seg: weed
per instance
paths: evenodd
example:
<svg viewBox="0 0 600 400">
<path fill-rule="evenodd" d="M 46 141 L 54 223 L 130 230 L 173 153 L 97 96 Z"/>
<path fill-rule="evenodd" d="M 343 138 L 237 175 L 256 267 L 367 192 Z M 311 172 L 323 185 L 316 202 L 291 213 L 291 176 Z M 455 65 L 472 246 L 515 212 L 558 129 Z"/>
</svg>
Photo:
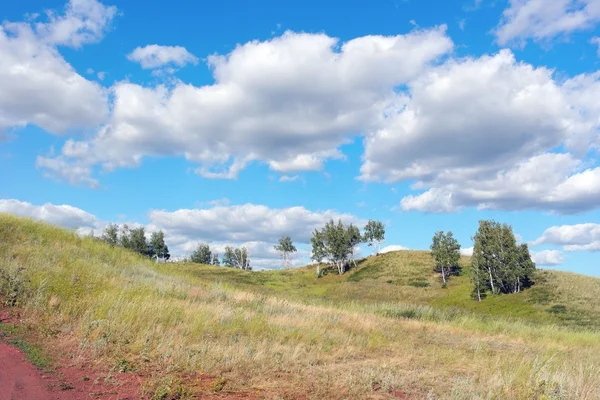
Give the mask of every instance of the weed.
<svg viewBox="0 0 600 400">
<path fill-rule="evenodd" d="M 170 377 L 165 377 L 157 380 L 153 380 L 147 381 L 142 389 L 143 394 L 151 400 L 183 400 L 192 398 L 193 394 L 181 380 Z"/>
<path fill-rule="evenodd" d="M 127 373 L 135 371 L 136 369 L 134 365 L 125 359 L 120 358 L 116 362 L 114 368 L 115 371 L 121 373 Z"/>
<path fill-rule="evenodd" d="M 51 366 L 51 360 L 39 346 L 26 342 L 23 338 L 15 337 L 10 340 L 9 343 L 17 347 L 23 351 L 26 355 L 29 360 L 34 365 L 38 368 L 42 369 Z"/>
<path fill-rule="evenodd" d="M 567 312 L 567 310 L 565 306 L 563 305 L 554 305 L 547 311 L 550 313 L 559 314 L 563 314 Z"/>
<path fill-rule="evenodd" d="M 409 284 L 407 285 L 420 288 L 429 287 L 430 285 L 430 283 L 426 281 L 411 281 L 407 283 Z"/>
<path fill-rule="evenodd" d="M 59 386 L 61 391 L 66 391 L 74 389 L 74 386 L 71 384 L 67 382 L 61 382 Z"/>
</svg>

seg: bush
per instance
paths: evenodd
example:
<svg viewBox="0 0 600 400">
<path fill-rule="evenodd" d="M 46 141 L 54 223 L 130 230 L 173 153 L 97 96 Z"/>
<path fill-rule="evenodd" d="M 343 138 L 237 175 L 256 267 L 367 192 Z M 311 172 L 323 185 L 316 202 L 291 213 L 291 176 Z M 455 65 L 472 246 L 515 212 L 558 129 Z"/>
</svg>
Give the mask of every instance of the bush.
<svg viewBox="0 0 600 400">
<path fill-rule="evenodd" d="M 26 296 L 28 280 L 23 275 L 24 267 L 18 267 L 16 268 L 0 268 L 0 300 L 3 306 L 14 307 L 20 305 L 25 296 Z"/>
</svg>

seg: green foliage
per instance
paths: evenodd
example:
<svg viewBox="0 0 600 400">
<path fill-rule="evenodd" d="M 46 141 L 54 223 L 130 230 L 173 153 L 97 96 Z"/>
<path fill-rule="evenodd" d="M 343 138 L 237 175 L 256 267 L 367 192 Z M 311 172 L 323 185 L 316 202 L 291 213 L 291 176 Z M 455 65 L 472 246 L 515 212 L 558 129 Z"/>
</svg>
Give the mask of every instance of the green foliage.
<svg viewBox="0 0 600 400">
<path fill-rule="evenodd" d="M 289 236 L 284 236 L 279 239 L 279 244 L 273 247 L 280 252 L 284 263 L 284 268 L 290 268 L 290 260 L 291 254 L 297 251 L 297 250 Z"/>
<path fill-rule="evenodd" d="M 363 241 L 359 228 L 352 224 L 346 226 L 340 219 L 336 224 L 332 219 L 320 230 L 315 230 L 311 239 L 312 251 L 311 259 L 317 263 L 317 277 L 321 277 L 320 263 L 326 261 L 333 265 L 337 268 L 339 276 L 345 272 L 347 264 L 351 262 L 356 267 L 357 265 L 354 259 L 354 247 Z"/>
<path fill-rule="evenodd" d="M 28 281 L 23 272 L 24 272 L 25 268 L 19 266 L 5 267 L 3 268 L 0 264 L 0 304 L 9 307 L 13 307 L 21 305 L 19 300 L 26 296 L 29 290 Z"/>
<path fill-rule="evenodd" d="M 48 355 L 44 352 L 40 346 L 36 345 L 24 340 L 22 337 L 18 336 L 9 340 L 10 344 L 15 346 L 22 350 L 25 354 L 30 362 L 38 368 L 40 369 L 47 368 L 52 365 L 52 362 Z"/>
<path fill-rule="evenodd" d="M 517 293 L 533 284 L 532 277 L 535 270 L 535 265 L 532 261 L 526 243 L 517 247 L 515 237 L 511 227 L 506 224 L 502 225 L 494 221 L 482 220 L 479 225 L 479 229 L 473 238 L 474 242 L 474 249 L 471 268 L 471 276 L 473 283 L 473 296 L 479 300 L 483 297 L 488 290 L 494 294 L 505 293 Z"/>
<path fill-rule="evenodd" d="M 222 261 L 222 265 L 233 268 L 237 268 L 243 270 L 251 270 L 249 255 L 247 248 L 243 247 L 239 248 L 235 248 L 228 245 L 225 249 L 225 253 Z"/>
<path fill-rule="evenodd" d="M 164 234 L 162 230 L 152 233 L 150 238 L 149 249 L 150 255 L 155 256 L 160 259 L 167 260 L 170 258 L 169 250 L 164 240 Z"/>
<path fill-rule="evenodd" d="M 364 229 L 364 235 L 363 239 L 368 245 L 374 247 L 375 254 L 379 254 L 381 244 L 385 238 L 385 228 L 383 222 L 373 220 L 369 220 Z"/>
<path fill-rule="evenodd" d="M 120 233 L 117 225 L 110 223 L 105 229 L 101 238 L 105 242 L 113 246 L 119 245 L 125 248 L 133 251 L 141 255 L 149 257 L 156 257 L 163 260 L 168 260 L 170 257 L 169 249 L 164 239 L 164 233 L 161 231 L 151 233 L 150 241 L 147 240 L 145 233 L 145 228 L 142 226 L 133 229 L 125 224 L 121 227 Z"/>
<path fill-rule="evenodd" d="M 145 383 L 142 391 L 146 398 L 153 400 L 182 400 L 194 398 L 193 394 L 181 380 L 170 376 L 164 376 L 164 377 L 152 379 Z"/>
<path fill-rule="evenodd" d="M 213 261 L 213 256 L 209 245 L 205 243 L 200 243 L 191 255 L 190 257 L 190 261 L 196 263 L 210 265 Z"/>
<path fill-rule="evenodd" d="M 431 255 L 435 263 L 435 271 L 441 274 L 443 285 L 445 288 L 450 275 L 457 275 L 459 270 L 460 250 L 461 246 L 453 236 L 452 232 L 445 233 L 442 231 L 437 231 L 434 236 L 430 247 L 431 251 Z"/>
<path fill-rule="evenodd" d="M 118 229 L 117 225 L 110 223 L 106 227 L 102 236 L 102 240 L 111 245 L 111 246 L 115 246 L 119 244 L 118 231 Z"/>
</svg>

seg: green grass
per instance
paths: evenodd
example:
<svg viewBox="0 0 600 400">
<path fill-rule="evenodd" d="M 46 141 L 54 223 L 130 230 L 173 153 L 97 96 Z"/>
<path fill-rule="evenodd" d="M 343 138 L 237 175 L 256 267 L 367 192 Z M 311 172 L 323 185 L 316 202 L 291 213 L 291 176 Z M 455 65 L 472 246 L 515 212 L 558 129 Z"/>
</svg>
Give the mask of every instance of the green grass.
<svg viewBox="0 0 600 400">
<path fill-rule="evenodd" d="M 314 266 L 284 271 L 250 272 L 219 267 L 190 264 L 158 264 L 119 248 L 112 248 L 91 238 L 80 238 L 63 229 L 7 215 L 0 215 L 0 300 L 19 307 L 24 327 L 41 333 L 49 342 L 65 334 L 79 341 L 79 350 L 89 353 L 109 369 L 141 372 L 154 377 L 143 385 L 147 396 L 190 395 L 183 377 L 200 373 L 217 377 L 205 394 L 218 390 L 260 392 L 267 398 L 386 398 L 396 389 L 420 398 L 489 398 L 526 399 L 537 398 L 600 399 L 600 359 L 599 306 L 600 281 L 594 278 L 541 270 L 532 289 L 516 295 L 491 296 L 479 303 L 470 298 L 467 257 L 462 259 L 463 275 L 452 277 L 447 288 L 442 289 L 428 252 L 401 251 L 360 260 L 357 267 L 341 277 L 332 272 L 317 280 Z"/>
<path fill-rule="evenodd" d="M 23 330 L 12 324 L 0 324 L 0 333 L 9 337 L 8 343 L 22 350 L 32 364 L 40 369 L 46 369 L 46 372 L 49 372 L 48 367 L 52 367 L 52 360 L 40 345 L 26 341 L 23 336 Z"/>
</svg>

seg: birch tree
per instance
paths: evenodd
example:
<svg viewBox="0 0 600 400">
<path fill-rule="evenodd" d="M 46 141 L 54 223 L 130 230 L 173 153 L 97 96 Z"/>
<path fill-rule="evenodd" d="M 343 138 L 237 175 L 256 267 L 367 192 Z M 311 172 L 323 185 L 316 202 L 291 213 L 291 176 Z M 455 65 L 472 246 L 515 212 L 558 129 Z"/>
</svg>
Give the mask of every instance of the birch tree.
<svg viewBox="0 0 600 400">
<path fill-rule="evenodd" d="M 209 245 L 205 243 L 200 243 L 191 255 L 190 258 L 191 262 L 202 264 L 206 264 L 208 265 L 213 264 L 213 256 Z"/>
<path fill-rule="evenodd" d="M 150 239 L 149 246 L 152 257 L 156 257 L 157 263 L 159 259 L 164 261 L 168 260 L 170 257 L 169 249 L 164 239 L 164 234 L 162 230 L 157 231 L 159 232 L 153 232 Z"/>
<path fill-rule="evenodd" d="M 442 231 L 438 231 L 434 236 L 430 247 L 432 256 L 435 262 L 435 271 L 441 274 L 443 288 L 447 286 L 447 281 L 451 274 L 455 274 L 458 270 L 460 257 L 460 245 L 454 237 L 452 232 L 445 233 Z"/>
<path fill-rule="evenodd" d="M 102 235 L 102 240 L 112 246 L 115 246 L 119 244 L 118 233 L 118 229 L 117 225 L 111 223 L 106 226 L 106 227 Z"/>
<path fill-rule="evenodd" d="M 321 273 L 320 269 L 320 265 L 327 256 L 323 236 L 323 232 L 315 229 L 311 238 L 311 244 L 312 248 L 311 255 L 311 260 L 315 262 L 317 266 L 316 267 L 316 273 L 318 279 Z"/>
<path fill-rule="evenodd" d="M 274 246 L 275 250 L 279 251 L 283 260 L 284 268 L 289 268 L 291 263 L 291 257 L 293 253 L 297 251 L 297 250 L 289 236 L 284 236 L 279 239 L 279 245 Z"/>
<path fill-rule="evenodd" d="M 478 230 L 474 237 L 474 249 L 472 258 L 471 277 L 478 301 L 489 289 L 493 294 L 506 293 L 517 293 L 533 284 L 532 278 L 535 271 L 535 265 L 531 259 L 528 247 L 525 243 L 517 247 L 515 236 L 509 225 L 483 219 L 479 224 Z"/>
<path fill-rule="evenodd" d="M 364 241 L 370 246 L 374 248 L 375 255 L 379 254 L 380 249 L 381 245 L 385 238 L 385 228 L 383 222 L 373 220 L 369 220 L 364 229 Z"/>
<path fill-rule="evenodd" d="M 363 240 L 363 238 L 358 227 L 350 223 L 347 228 L 346 235 L 348 242 L 349 247 L 350 245 L 350 261 L 354 264 L 355 268 L 357 267 L 354 256 L 355 251 L 355 247 L 360 244 Z"/>
</svg>

